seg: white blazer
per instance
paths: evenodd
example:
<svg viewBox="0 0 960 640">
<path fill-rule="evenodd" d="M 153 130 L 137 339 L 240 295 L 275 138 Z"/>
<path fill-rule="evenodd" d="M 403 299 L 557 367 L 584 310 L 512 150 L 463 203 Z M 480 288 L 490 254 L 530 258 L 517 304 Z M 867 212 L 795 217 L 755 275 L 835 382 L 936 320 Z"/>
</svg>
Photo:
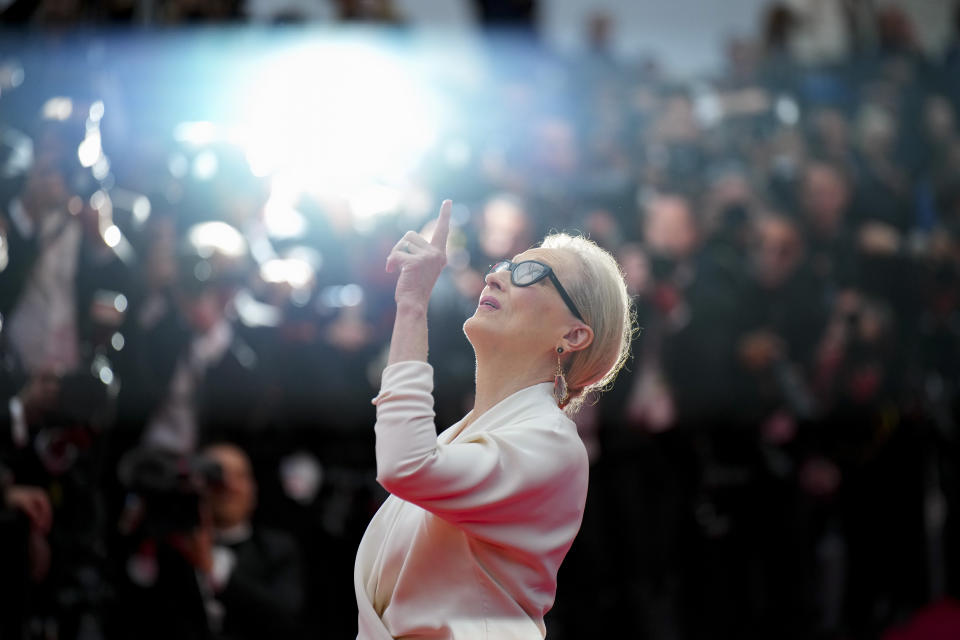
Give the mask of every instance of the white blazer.
<svg viewBox="0 0 960 640">
<path fill-rule="evenodd" d="M 555 405 L 551 383 L 537 384 L 513 393 L 463 429 L 463 419 L 436 437 L 433 407 L 433 369 L 426 362 L 410 361 L 393 364 L 383 371 L 381 390 L 377 397 L 376 448 L 378 482 L 392 494 L 373 517 L 359 546 L 355 567 L 355 587 L 358 604 L 359 640 L 384 640 L 398 638 L 529 640 L 545 638 L 544 615 L 554 603 L 557 571 L 580 526 L 587 492 L 588 459 L 574 423 Z"/>
</svg>

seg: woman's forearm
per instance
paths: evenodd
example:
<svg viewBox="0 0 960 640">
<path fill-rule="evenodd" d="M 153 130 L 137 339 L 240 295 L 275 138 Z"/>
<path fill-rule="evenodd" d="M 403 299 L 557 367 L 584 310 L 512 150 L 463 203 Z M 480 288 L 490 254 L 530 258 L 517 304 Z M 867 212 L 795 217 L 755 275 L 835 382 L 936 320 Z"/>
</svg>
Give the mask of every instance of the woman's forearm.
<svg viewBox="0 0 960 640">
<path fill-rule="evenodd" d="M 442 204 L 430 242 L 414 231 L 408 231 L 387 256 L 386 272 L 400 271 L 394 297 L 397 303 L 397 310 L 388 358 L 388 365 L 406 361 L 427 361 L 427 308 L 432 291 L 441 272 L 446 263 L 446 247 L 450 221 L 452 201 L 446 199 Z"/>
<path fill-rule="evenodd" d="M 397 306 L 396 316 L 388 356 L 388 366 L 402 361 L 427 361 L 428 351 L 427 304 L 415 303 L 404 301 L 400 301 Z"/>
</svg>

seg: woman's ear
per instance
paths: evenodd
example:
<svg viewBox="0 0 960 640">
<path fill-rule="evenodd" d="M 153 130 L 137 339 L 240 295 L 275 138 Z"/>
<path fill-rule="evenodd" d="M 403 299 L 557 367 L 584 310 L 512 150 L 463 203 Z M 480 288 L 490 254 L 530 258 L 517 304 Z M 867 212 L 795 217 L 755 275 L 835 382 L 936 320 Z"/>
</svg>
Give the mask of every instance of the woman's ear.
<svg viewBox="0 0 960 640">
<path fill-rule="evenodd" d="M 563 336 L 565 343 L 564 351 L 577 351 L 582 350 L 588 347 L 592 344 L 594 337 L 593 331 L 589 326 L 582 324 L 578 324 Z"/>
</svg>

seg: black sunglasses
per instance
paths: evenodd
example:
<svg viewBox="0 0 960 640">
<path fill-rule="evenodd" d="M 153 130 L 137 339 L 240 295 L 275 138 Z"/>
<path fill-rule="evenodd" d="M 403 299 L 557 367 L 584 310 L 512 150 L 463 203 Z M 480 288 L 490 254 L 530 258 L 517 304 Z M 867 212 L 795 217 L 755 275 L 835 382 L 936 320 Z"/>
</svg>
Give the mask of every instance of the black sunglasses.
<svg viewBox="0 0 960 640">
<path fill-rule="evenodd" d="M 545 278 L 549 278 L 572 313 L 581 321 L 586 322 L 572 300 L 561 284 L 550 266 L 538 261 L 530 260 L 515 263 L 508 260 L 503 260 L 491 266 L 486 275 L 506 270 L 510 270 L 512 284 L 519 287 L 531 286 Z"/>
</svg>

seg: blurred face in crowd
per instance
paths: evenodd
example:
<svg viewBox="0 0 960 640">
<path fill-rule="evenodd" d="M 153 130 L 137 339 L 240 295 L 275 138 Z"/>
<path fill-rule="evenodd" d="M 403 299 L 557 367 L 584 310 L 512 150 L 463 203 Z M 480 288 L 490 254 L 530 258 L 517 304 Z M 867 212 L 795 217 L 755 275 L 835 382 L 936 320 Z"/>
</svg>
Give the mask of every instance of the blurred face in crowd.
<svg viewBox="0 0 960 640">
<path fill-rule="evenodd" d="M 183 315 L 192 329 L 198 333 L 205 333 L 214 327 L 224 316 L 225 308 L 229 300 L 229 295 L 218 288 L 213 287 L 196 292 L 183 295 L 180 300 L 180 304 Z"/>
<path fill-rule="evenodd" d="M 771 216 L 758 220 L 756 230 L 756 242 L 753 259 L 756 278 L 764 288 L 775 288 L 780 286 L 792 276 L 800 265 L 803 254 L 803 244 L 799 230 L 793 222 L 783 217 Z"/>
<path fill-rule="evenodd" d="M 680 260 L 690 257 L 696 249 L 698 241 L 698 234 L 692 211 L 687 200 L 678 196 L 662 196 L 654 199 L 647 207 L 643 224 L 643 233 L 646 246 L 656 253 L 674 259 Z"/>
<path fill-rule="evenodd" d="M 816 112 L 813 118 L 813 125 L 815 133 L 825 151 L 832 156 L 839 157 L 849 151 L 850 141 L 849 125 L 845 116 L 840 110 L 833 108 L 822 108 Z"/>
<path fill-rule="evenodd" d="M 802 187 L 802 204 L 808 221 L 813 231 L 820 235 L 831 236 L 839 232 L 850 197 L 850 191 L 845 179 L 835 168 L 822 164 L 813 164 L 807 169 Z"/>
<path fill-rule="evenodd" d="M 704 235 L 709 236 L 715 233 L 719 229 L 730 223 L 727 219 L 730 211 L 735 209 L 748 210 L 753 197 L 750 185 L 745 176 L 738 174 L 730 174 L 721 177 L 712 183 L 704 199 L 702 208 Z"/>
<path fill-rule="evenodd" d="M 28 210 L 35 215 L 53 209 L 61 209 L 65 206 L 69 196 L 66 179 L 63 173 L 62 166 L 63 150 L 57 141 L 49 135 L 39 141 L 33 165 L 28 173 L 23 194 L 23 200 Z"/>
<path fill-rule="evenodd" d="M 544 354 L 552 354 L 558 342 L 571 327 L 582 323 L 574 316 L 549 278 L 545 278 L 529 286 L 520 287 L 512 284 L 510 271 L 487 274 L 477 310 L 464 324 L 464 331 L 476 351 L 491 350 L 532 358 L 536 363 Z M 556 249 L 534 248 L 512 257 L 514 264 L 526 260 L 537 260 L 550 266 L 566 291 L 571 295 L 577 278 L 577 257 L 565 251 Z"/>
<path fill-rule="evenodd" d="M 897 130 L 895 119 L 889 111 L 881 106 L 868 103 L 861 108 L 857 121 L 858 145 L 866 155 L 888 157 L 895 142 Z"/>
<path fill-rule="evenodd" d="M 692 102 L 688 96 L 676 94 L 667 98 L 662 108 L 662 114 L 654 126 L 654 136 L 664 142 L 695 142 L 700 133 Z"/>
<path fill-rule="evenodd" d="M 220 465 L 223 475 L 223 484 L 211 492 L 210 503 L 214 524 L 217 528 L 226 528 L 249 522 L 256 505 L 256 486 L 250 462 L 245 453 L 237 447 L 227 444 L 212 446 L 204 452 L 206 456 Z"/>
</svg>

